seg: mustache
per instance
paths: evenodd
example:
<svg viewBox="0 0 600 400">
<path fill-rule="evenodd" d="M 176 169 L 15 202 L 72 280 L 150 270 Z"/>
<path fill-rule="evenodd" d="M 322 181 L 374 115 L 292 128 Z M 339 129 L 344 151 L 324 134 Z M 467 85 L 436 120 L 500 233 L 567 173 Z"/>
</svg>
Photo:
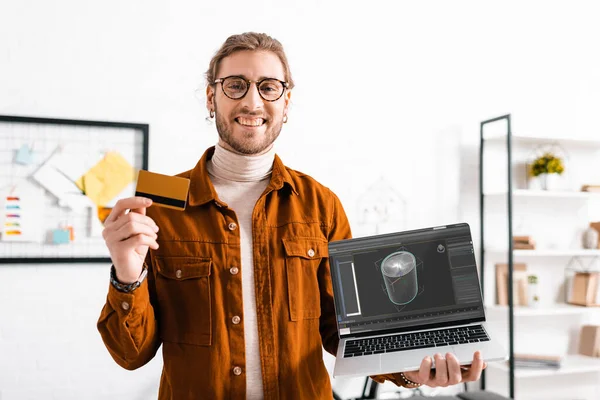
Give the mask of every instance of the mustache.
<svg viewBox="0 0 600 400">
<path fill-rule="evenodd" d="M 237 118 L 238 117 L 259 118 L 267 119 L 268 116 L 265 114 L 264 110 L 256 111 L 251 111 L 247 109 L 243 109 L 241 110 L 235 114 Z"/>
</svg>

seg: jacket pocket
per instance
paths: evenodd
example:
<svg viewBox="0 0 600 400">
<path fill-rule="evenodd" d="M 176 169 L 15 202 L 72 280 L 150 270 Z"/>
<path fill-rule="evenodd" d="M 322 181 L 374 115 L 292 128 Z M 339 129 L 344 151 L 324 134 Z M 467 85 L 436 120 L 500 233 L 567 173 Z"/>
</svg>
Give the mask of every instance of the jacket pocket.
<svg viewBox="0 0 600 400">
<path fill-rule="evenodd" d="M 211 345 L 212 330 L 210 277 L 212 261 L 210 258 L 187 257 L 157 257 L 155 262 L 157 271 L 156 280 L 156 288 L 159 306 L 159 314 L 158 318 L 160 335 L 163 341 L 168 342 L 207 346 Z"/>
<path fill-rule="evenodd" d="M 288 297 L 290 317 L 292 321 L 307 319 L 319 318 L 321 314 L 319 284 L 317 275 L 318 269 L 322 259 L 328 257 L 328 243 L 325 239 L 317 238 L 293 237 L 295 238 L 282 239 L 286 256 L 285 258 L 288 290 Z"/>
</svg>

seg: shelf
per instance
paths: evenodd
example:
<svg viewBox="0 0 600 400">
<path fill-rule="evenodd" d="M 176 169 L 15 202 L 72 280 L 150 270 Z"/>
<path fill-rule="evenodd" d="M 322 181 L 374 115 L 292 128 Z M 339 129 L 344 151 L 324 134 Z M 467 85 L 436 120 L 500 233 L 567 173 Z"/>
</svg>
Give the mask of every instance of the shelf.
<svg viewBox="0 0 600 400">
<path fill-rule="evenodd" d="M 537 190 L 517 189 L 512 192 L 514 198 L 546 198 L 569 199 L 573 198 L 576 199 L 600 199 L 600 192 L 594 192 L 571 191 L 563 190 Z M 492 192 L 484 193 L 485 196 L 494 197 L 507 197 L 507 192 L 505 191 Z"/>
<path fill-rule="evenodd" d="M 563 303 L 560 303 L 552 305 L 544 305 L 536 307 L 514 306 L 514 315 L 519 317 L 526 316 L 548 316 L 573 315 L 582 314 L 593 310 L 597 310 L 597 308 L 572 305 Z M 493 305 L 491 306 L 486 306 L 486 310 L 488 318 L 494 316 L 501 315 L 503 316 L 508 314 L 508 306 Z"/>
<path fill-rule="evenodd" d="M 600 147 L 600 139 L 580 137 L 581 138 L 567 137 L 546 137 L 517 134 L 513 134 L 512 139 L 513 143 L 524 144 L 537 144 L 560 143 L 576 145 L 584 147 L 593 146 Z M 484 134 L 484 140 L 489 141 L 506 141 L 506 133 L 501 133 L 499 134 Z"/>
<path fill-rule="evenodd" d="M 537 249 L 535 250 L 513 250 L 513 255 L 516 257 L 577 257 L 588 256 L 593 257 L 600 256 L 600 249 Z M 507 254 L 508 249 L 495 249 L 491 250 L 486 250 L 486 253 L 491 254 Z"/>
<path fill-rule="evenodd" d="M 570 374 L 587 373 L 600 372 L 600 358 L 589 357 L 581 355 L 568 355 L 563 358 L 561 369 L 515 368 L 515 378 L 547 377 Z M 505 372 L 509 372 L 509 367 L 508 362 L 496 363 L 493 362 L 488 364 L 488 368 Z"/>
<path fill-rule="evenodd" d="M 479 151 L 479 175 L 489 189 L 483 192 L 484 184 L 480 185 L 479 194 L 494 207 L 502 202 L 511 201 L 519 208 L 531 203 L 560 206 L 556 201 L 564 202 L 563 209 L 570 211 L 576 207 L 597 205 L 600 199 L 600 192 L 581 192 L 577 186 L 565 185 L 559 190 L 529 190 L 525 184 L 519 189 L 514 179 L 509 179 L 508 186 L 500 185 L 498 179 L 506 176 L 505 172 L 493 179 L 496 174 L 495 168 L 490 168 L 488 158 L 496 164 L 501 158 L 499 151 L 506 153 L 504 158 L 510 170 L 521 167 L 519 163 L 525 156 L 525 150 L 557 145 L 570 151 L 585 152 L 586 156 L 596 156 L 600 151 L 600 136 L 590 131 L 576 137 L 557 132 L 558 136 L 547 136 L 551 133 L 539 131 L 529 134 L 523 130 L 510 135 L 511 140 L 510 147 L 507 147 L 508 132 L 512 132 L 511 114 L 506 114 L 481 122 L 482 142 Z M 515 306 L 512 310 L 520 323 L 532 321 L 524 325 L 527 331 L 525 336 L 522 331 L 517 335 L 514 324 L 509 324 L 507 342 L 512 350 L 515 344 L 524 339 L 523 348 L 531 350 L 538 345 L 540 351 L 552 351 L 547 345 L 546 340 L 538 341 L 546 336 L 545 325 L 537 322 L 547 322 L 560 331 L 561 341 L 572 340 L 573 332 L 569 325 L 579 325 L 590 317 L 596 317 L 598 308 L 577 306 L 563 303 L 551 303 L 533 307 Z M 507 248 L 512 245 L 515 233 L 513 218 L 516 212 L 510 206 L 507 211 L 508 234 L 504 234 L 504 230 L 499 231 L 483 250 L 486 255 L 486 263 L 501 261 L 505 262 L 509 255 L 515 262 L 540 263 L 563 265 L 577 260 L 586 265 L 588 260 L 595 261 L 594 257 L 600 257 L 600 249 L 583 249 L 576 243 L 571 244 L 577 248 L 560 248 L 558 243 L 551 248 L 544 242 L 535 250 L 513 249 L 510 255 Z M 514 381 L 510 377 L 525 378 L 545 377 L 539 384 L 552 385 L 553 381 L 577 381 L 579 377 L 574 374 L 589 374 L 594 378 L 600 378 L 600 359 L 573 354 L 564 356 L 559 369 L 511 367 L 509 362 L 490 362 L 487 369 L 494 374 L 490 380 L 508 386 L 510 397 L 516 398 Z M 485 307 L 488 321 L 504 325 L 509 314 L 508 306 L 489 305 Z M 485 238 L 485 233 L 496 229 L 495 225 L 485 222 L 484 207 L 480 211 L 481 234 Z M 484 126 L 503 120 L 505 125 L 484 133 Z M 486 286 L 494 274 L 486 274 Z M 555 274 L 561 272 L 561 268 L 547 272 Z M 486 157 L 486 148 L 495 153 Z M 523 383 L 518 383 L 518 391 L 523 390 Z M 507 200 L 509 187 L 513 196 Z M 562 241 L 562 246 L 569 246 L 569 242 Z M 553 214 L 554 210 L 543 214 Z M 535 386 L 528 389 L 535 391 Z M 555 301 L 547 297 L 549 302 Z M 551 340 L 550 347 L 555 344 Z"/>
</svg>

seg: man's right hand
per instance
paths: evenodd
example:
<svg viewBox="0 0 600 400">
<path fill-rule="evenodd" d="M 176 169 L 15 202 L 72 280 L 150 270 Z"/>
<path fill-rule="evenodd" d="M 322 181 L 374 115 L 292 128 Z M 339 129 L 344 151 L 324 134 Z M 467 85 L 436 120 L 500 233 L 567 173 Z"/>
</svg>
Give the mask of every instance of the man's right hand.
<svg viewBox="0 0 600 400">
<path fill-rule="evenodd" d="M 142 197 L 130 197 L 118 201 L 104 223 L 103 237 L 109 250 L 112 262 L 115 268 L 118 281 L 124 284 L 129 284 L 135 282 L 141 274 L 143 266 L 149 247 L 156 250 L 158 248 L 157 237 L 158 227 L 154 221 L 146 215 L 146 208 L 152 205 L 152 200 Z"/>
</svg>

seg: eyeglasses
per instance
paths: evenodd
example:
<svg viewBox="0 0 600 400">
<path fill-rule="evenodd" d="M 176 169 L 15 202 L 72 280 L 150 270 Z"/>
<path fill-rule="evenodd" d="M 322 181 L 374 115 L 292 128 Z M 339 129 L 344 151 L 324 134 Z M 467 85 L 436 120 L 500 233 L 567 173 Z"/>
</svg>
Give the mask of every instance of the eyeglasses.
<svg viewBox="0 0 600 400">
<path fill-rule="evenodd" d="M 252 82 L 256 83 L 259 94 L 263 100 L 271 102 L 278 100 L 283 94 L 289 83 L 273 78 L 266 78 L 259 81 L 255 81 L 247 80 L 239 76 L 229 76 L 224 78 L 216 79 L 213 84 L 221 83 L 223 92 L 228 98 L 236 100 L 242 98 L 247 94 Z"/>
</svg>

